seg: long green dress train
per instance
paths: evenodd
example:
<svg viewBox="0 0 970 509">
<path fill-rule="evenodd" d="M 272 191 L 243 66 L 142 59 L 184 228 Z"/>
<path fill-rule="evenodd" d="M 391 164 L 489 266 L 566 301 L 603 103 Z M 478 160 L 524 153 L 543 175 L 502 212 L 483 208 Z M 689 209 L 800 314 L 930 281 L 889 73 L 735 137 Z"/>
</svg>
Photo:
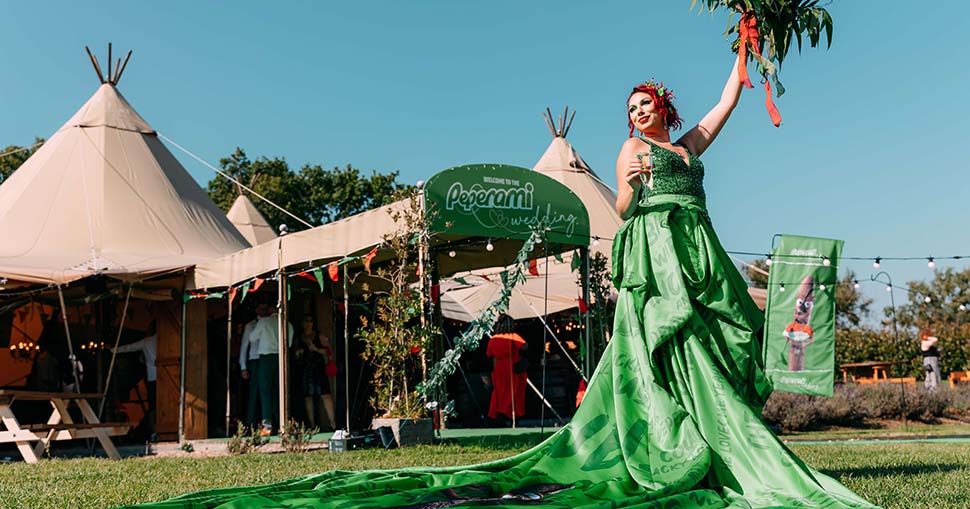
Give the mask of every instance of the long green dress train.
<svg viewBox="0 0 970 509">
<path fill-rule="evenodd" d="M 874 507 L 831 478 L 812 470 L 790 452 L 760 420 L 760 407 L 771 391 L 760 362 L 760 344 L 756 334 L 764 319 L 746 292 L 746 285 L 717 240 L 706 212 L 702 185 L 703 165 L 692 155 L 687 163 L 673 152 L 654 145 L 654 189 L 641 196 L 636 213 L 620 229 L 614 241 L 613 272 L 619 292 L 613 336 L 589 384 L 584 400 L 571 422 L 537 447 L 508 459 L 472 466 L 355 472 L 334 471 L 259 487 L 229 488 L 199 492 L 147 506 L 157 508 L 371 508 L 516 507 L 532 505 L 554 508 L 703 508 L 870 508 Z"/>
</svg>

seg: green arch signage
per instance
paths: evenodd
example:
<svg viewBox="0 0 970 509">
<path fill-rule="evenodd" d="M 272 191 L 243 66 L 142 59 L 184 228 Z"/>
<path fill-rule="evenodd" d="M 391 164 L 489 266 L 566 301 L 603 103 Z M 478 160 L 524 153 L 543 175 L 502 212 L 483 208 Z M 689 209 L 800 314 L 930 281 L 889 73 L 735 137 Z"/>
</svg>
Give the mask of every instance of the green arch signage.
<svg viewBox="0 0 970 509">
<path fill-rule="evenodd" d="M 424 194 L 427 210 L 432 211 L 431 228 L 435 233 L 526 240 L 537 225 L 547 226 L 547 240 L 555 243 L 577 245 L 589 245 L 589 216 L 579 197 L 563 184 L 549 177 L 525 168 L 498 164 L 477 164 L 455 167 L 441 171 L 429 179 L 424 188 Z"/>
</svg>

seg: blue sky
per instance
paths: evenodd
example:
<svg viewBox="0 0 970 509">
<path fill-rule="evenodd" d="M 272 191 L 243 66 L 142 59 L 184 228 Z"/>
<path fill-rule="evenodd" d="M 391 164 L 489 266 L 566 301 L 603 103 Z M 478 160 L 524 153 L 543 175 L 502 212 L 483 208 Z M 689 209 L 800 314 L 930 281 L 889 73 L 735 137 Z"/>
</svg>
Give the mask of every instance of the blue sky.
<svg viewBox="0 0 970 509">
<path fill-rule="evenodd" d="M 578 112 L 568 140 L 612 187 L 616 152 L 626 136 L 624 101 L 631 85 L 654 76 L 676 91 L 681 116 L 692 126 L 718 98 L 733 60 L 723 35 L 727 16 L 689 13 L 690 0 L 571 2 L 534 1 L 292 2 L 21 2 L 5 4 L 5 29 L 0 32 L 0 53 L 6 65 L 0 84 L 0 146 L 30 143 L 34 136 L 49 136 L 96 90 L 97 81 L 82 47 L 90 45 L 104 62 L 107 42 L 135 51 L 119 89 L 158 131 L 213 163 L 240 145 L 252 156 L 281 156 L 297 167 L 309 162 L 328 166 L 350 164 L 365 170 L 400 171 L 402 181 L 413 183 L 449 166 L 477 162 L 498 162 L 531 167 L 551 140 L 539 114 L 547 106 L 558 112 L 567 104 Z M 967 223 L 968 179 L 965 152 L 970 114 L 965 85 L 970 79 L 970 27 L 962 0 L 936 0 L 915 11 L 903 0 L 835 0 L 828 7 L 836 23 L 833 48 L 791 53 L 781 73 L 788 93 L 777 102 L 785 121 L 779 130 L 769 124 L 761 88 L 748 91 L 722 135 L 705 155 L 710 210 L 724 246 L 730 250 L 767 252 L 774 233 L 792 233 L 845 239 L 847 256 L 921 256 L 970 255 Z M 883 263 L 897 282 L 930 277 L 925 261 Z M 203 185 L 213 176 L 209 170 L 185 157 L 179 158 Z M 845 262 L 867 280 L 872 262 Z M 865 287 L 881 307 L 888 299 L 879 286 Z M 964 260 L 939 266 L 966 267 Z"/>
</svg>

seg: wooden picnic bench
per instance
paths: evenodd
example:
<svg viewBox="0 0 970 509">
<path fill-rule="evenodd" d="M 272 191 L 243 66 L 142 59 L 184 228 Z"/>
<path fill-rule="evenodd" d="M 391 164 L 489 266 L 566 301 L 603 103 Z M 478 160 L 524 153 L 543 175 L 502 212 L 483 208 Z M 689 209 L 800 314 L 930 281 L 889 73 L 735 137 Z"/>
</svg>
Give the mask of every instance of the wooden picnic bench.
<svg viewBox="0 0 970 509">
<path fill-rule="evenodd" d="M 121 459 L 110 437 L 126 434 L 131 426 L 127 423 L 101 423 L 88 400 L 104 398 L 104 394 L 86 393 L 63 393 L 0 389 L 0 420 L 4 429 L 0 430 L 0 443 L 15 443 L 19 451 L 27 463 L 36 463 L 52 441 L 96 438 L 111 459 Z M 52 407 L 52 411 L 46 423 L 21 425 L 13 412 L 12 404 L 15 400 L 26 401 L 49 401 Z M 73 403 L 79 410 L 85 422 L 74 422 L 69 412 L 69 406 Z"/>
</svg>

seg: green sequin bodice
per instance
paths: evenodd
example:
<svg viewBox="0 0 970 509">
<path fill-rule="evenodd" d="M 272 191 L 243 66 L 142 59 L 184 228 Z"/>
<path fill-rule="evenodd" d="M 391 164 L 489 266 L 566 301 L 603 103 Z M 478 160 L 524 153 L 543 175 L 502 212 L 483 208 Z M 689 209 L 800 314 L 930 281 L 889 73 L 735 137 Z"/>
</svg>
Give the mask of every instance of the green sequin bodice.
<svg viewBox="0 0 970 509">
<path fill-rule="evenodd" d="M 652 147 L 653 177 L 653 188 L 649 189 L 644 185 L 640 194 L 639 204 L 644 206 L 648 203 L 651 196 L 667 194 L 686 195 L 702 199 L 706 198 L 703 186 L 704 166 L 701 160 L 689 152 L 688 165 L 678 153 L 644 139 Z"/>
</svg>

